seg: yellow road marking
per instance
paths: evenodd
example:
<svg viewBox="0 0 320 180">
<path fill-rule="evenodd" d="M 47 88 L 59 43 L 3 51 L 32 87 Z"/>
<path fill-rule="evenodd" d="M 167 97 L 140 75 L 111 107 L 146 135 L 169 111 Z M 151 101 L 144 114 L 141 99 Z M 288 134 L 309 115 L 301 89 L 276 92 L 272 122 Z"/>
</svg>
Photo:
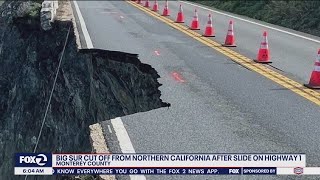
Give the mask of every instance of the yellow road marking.
<svg viewBox="0 0 320 180">
<path fill-rule="evenodd" d="M 265 77 L 271 80 L 305 98 L 318 105 L 320 105 L 320 93 L 316 91 L 306 88 L 301 84 L 279 73 L 272 70 L 264 65 L 253 62 L 252 60 L 226 47 L 221 46 L 221 44 L 216 42 L 211 39 L 204 37 L 196 31 L 191 30 L 183 24 L 177 23 L 170 19 L 160 15 L 156 12 L 155 12 L 136 3 L 131 1 L 125 1 L 137 8 L 151 16 L 182 32 L 189 36 L 206 45 L 228 57 L 232 60 L 249 69 L 256 72 Z"/>
</svg>

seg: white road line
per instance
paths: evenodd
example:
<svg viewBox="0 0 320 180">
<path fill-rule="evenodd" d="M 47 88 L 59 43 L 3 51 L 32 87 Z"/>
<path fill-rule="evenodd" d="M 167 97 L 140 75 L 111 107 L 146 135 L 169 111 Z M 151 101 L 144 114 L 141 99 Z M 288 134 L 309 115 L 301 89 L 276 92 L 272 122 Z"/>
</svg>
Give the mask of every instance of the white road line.
<svg viewBox="0 0 320 180">
<path fill-rule="evenodd" d="M 110 133 L 112 133 L 112 130 L 109 124 L 108 126 L 107 126 Z"/>
<path fill-rule="evenodd" d="M 131 141 L 127 132 L 125 128 L 121 119 L 121 118 L 117 117 L 119 118 L 112 119 L 111 122 L 113 126 L 114 130 L 119 141 L 119 144 L 122 152 L 125 153 L 135 153 L 135 151 L 132 145 Z"/>
<path fill-rule="evenodd" d="M 74 3 L 78 18 L 79 18 L 80 23 L 81 27 L 86 43 L 88 49 L 92 49 L 93 48 L 93 44 L 92 42 L 89 34 L 84 20 L 79 7 L 77 1 L 73 1 Z"/>
<path fill-rule="evenodd" d="M 225 13 L 208 8 L 192 3 L 183 1 L 179 1 L 186 4 L 187 4 L 204 9 L 208 10 L 212 12 L 234 18 L 235 19 L 241 20 L 253 24 L 263 27 L 264 27 L 277 31 L 284 33 L 301 38 L 312 41 L 318 43 L 320 43 L 320 41 L 315 39 L 314 39 L 304 36 L 294 33 L 290 32 L 280 29 L 270 26 L 262 24 L 252 21 L 235 16 Z"/>
<path fill-rule="evenodd" d="M 116 119 L 112 119 L 111 122 L 118 140 L 122 153 L 135 153 L 135 151 L 132 144 L 128 134 L 125 128 L 121 119 L 122 118 L 114 118 Z M 81 13 L 78 5 L 76 1 L 73 1 L 76 9 L 79 20 L 81 25 L 82 31 L 84 35 L 87 46 L 88 49 L 93 48 L 92 40 L 91 40 L 90 36 L 86 27 L 86 25 Z M 130 179 L 133 180 L 146 180 L 146 177 L 143 175 L 129 175 Z M 111 133 L 112 131 L 109 125 L 108 124 L 108 128 Z"/>
<path fill-rule="evenodd" d="M 112 119 L 111 122 L 116 135 L 119 142 L 120 147 L 122 152 L 125 153 L 135 153 L 135 151 L 129 136 L 125 128 L 121 119 L 121 118 L 117 117 L 119 118 Z M 146 180 L 145 176 L 143 175 L 130 175 L 130 179 L 133 180 Z"/>
</svg>

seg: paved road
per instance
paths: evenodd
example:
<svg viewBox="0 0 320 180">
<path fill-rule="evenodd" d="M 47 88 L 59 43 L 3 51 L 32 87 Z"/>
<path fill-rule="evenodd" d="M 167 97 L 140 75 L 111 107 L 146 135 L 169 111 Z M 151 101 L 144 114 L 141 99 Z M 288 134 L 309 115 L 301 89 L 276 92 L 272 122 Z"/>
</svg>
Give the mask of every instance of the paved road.
<svg viewBox="0 0 320 180">
<path fill-rule="evenodd" d="M 307 166 L 320 166 L 319 145 L 320 125 L 319 118 L 320 112 L 318 106 L 302 97 L 280 86 L 256 73 L 242 67 L 232 61 L 221 54 L 161 22 L 149 16 L 125 2 L 119 1 L 78 1 L 82 15 L 95 48 L 99 48 L 129 52 L 138 54 L 142 62 L 152 65 L 158 72 L 160 76 L 162 99 L 172 105 L 169 109 L 163 108 L 143 113 L 139 113 L 121 118 L 135 151 L 139 153 L 200 153 L 235 153 L 239 152 L 254 153 L 307 153 Z M 270 44 L 273 55 L 276 59 L 274 65 L 284 70 L 294 79 L 307 80 L 310 72 L 305 73 L 297 70 L 302 69 L 312 70 L 317 43 L 276 31 L 270 30 Z M 261 38 L 262 27 L 236 20 L 236 32 L 238 37 L 236 50 L 249 57 L 255 57 Z M 107 142 L 112 152 L 122 151 L 111 120 L 101 123 L 105 129 Z M 217 33 L 216 41 L 222 42 L 224 37 L 229 17 L 214 14 Z M 146 179 L 209 179 L 213 177 L 199 176 L 185 176 L 161 177 L 151 176 Z M 175 15 L 179 2 L 170 2 L 171 12 Z M 191 15 L 193 7 L 185 4 L 184 9 L 186 14 Z M 280 179 L 281 177 L 253 177 L 251 179 Z M 200 20 L 206 15 L 207 11 L 199 10 Z M 214 177 L 216 179 L 231 179 L 233 177 Z M 109 134 L 108 125 L 112 128 Z M 180 74 L 180 80 L 175 74 Z"/>
<path fill-rule="evenodd" d="M 269 46 L 271 53 L 273 65 L 289 74 L 299 80 L 305 82 L 309 80 L 311 71 L 312 71 L 315 59 L 318 49 L 320 46 L 320 38 L 303 33 L 262 22 L 241 16 L 235 15 L 236 17 L 243 18 L 252 22 L 247 22 L 236 19 L 235 18 L 213 12 L 213 22 L 216 29 L 216 40 L 223 43 L 228 27 L 228 22 L 231 18 L 235 21 L 235 25 L 234 25 L 238 48 L 235 49 L 250 58 L 255 58 L 262 38 L 262 32 L 267 29 L 268 33 Z M 184 11 L 186 15 L 186 22 L 190 22 L 192 18 L 192 14 L 195 8 L 198 8 L 199 19 L 203 29 L 207 21 L 207 17 L 209 12 L 208 10 L 202 10 L 197 7 L 191 6 L 189 4 L 181 3 L 184 8 Z M 314 39 L 319 42 L 315 42 L 308 40 L 275 30 L 254 24 L 252 23 L 256 23 L 292 33 Z M 178 10 L 179 2 L 172 1 L 170 2 L 172 13 L 175 16 Z M 227 13 L 231 15 L 235 14 Z"/>
</svg>

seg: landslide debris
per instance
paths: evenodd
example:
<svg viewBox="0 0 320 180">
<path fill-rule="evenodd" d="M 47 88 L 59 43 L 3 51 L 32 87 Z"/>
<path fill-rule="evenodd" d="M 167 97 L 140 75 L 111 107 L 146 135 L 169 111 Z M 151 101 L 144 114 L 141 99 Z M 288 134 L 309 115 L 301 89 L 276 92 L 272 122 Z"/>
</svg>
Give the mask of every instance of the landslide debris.
<svg viewBox="0 0 320 180">
<path fill-rule="evenodd" d="M 39 152 L 91 152 L 88 126 L 95 123 L 117 117 L 167 106 L 160 98 L 161 94 L 158 81 L 159 75 L 150 65 L 143 64 L 138 60 L 138 55 L 98 49 L 78 50 L 71 22 L 54 21 L 53 28 L 49 31 L 42 30 L 39 15 L 41 1 L 6 1 L 0 8 L 0 67 L 0 179 L 23 179 L 24 177 L 13 176 L 13 153 L 18 152 L 32 152 L 39 132 L 58 64 L 69 27 L 71 26 L 71 30 L 57 82 L 39 144 L 37 150 Z M 54 177 L 37 177 L 37 179 L 50 179 Z M 35 179 L 31 175 L 28 179 Z"/>
</svg>

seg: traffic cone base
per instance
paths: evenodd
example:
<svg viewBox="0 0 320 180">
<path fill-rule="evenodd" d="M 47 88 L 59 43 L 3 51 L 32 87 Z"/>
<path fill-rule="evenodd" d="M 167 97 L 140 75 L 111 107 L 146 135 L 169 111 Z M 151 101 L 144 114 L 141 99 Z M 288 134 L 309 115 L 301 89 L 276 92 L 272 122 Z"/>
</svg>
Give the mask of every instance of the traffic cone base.
<svg viewBox="0 0 320 180">
<path fill-rule="evenodd" d="M 190 30 L 200 30 L 200 28 L 194 28 L 190 27 Z"/>
<path fill-rule="evenodd" d="M 229 44 L 222 44 L 223 47 L 237 47 L 237 45 L 235 44 L 227 45 Z"/>
<path fill-rule="evenodd" d="M 270 57 L 269 53 L 270 54 L 268 49 L 260 49 L 258 54 L 259 54 L 257 59 L 255 59 L 255 62 L 262 63 L 266 63 L 264 64 L 269 63 L 273 63 L 270 61 Z"/>
<path fill-rule="evenodd" d="M 212 31 L 213 30 L 207 27 L 205 31 L 205 34 L 202 36 L 207 37 L 215 37 L 214 32 Z"/>
<path fill-rule="evenodd" d="M 260 61 L 256 59 L 252 60 L 257 63 L 266 64 L 272 63 L 272 61 Z"/>
<path fill-rule="evenodd" d="M 197 20 L 193 20 L 191 24 L 191 25 L 190 29 L 193 30 L 200 30 L 199 21 Z"/>
<path fill-rule="evenodd" d="M 270 61 L 270 54 L 269 49 L 259 49 L 258 55 L 257 59 L 254 59 L 254 62 L 265 64 L 272 63 L 272 61 Z"/>
<path fill-rule="evenodd" d="M 164 9 L 162 15 L 163 16 L 170 16 L 170 12 L 169 9 Z"/>
<path fill-rule="evenodd" d="M 184 18 L 183 14 L 179 15 L 181 13 L 179 13 L 176 21 L 174 22 L 179 23 L 184 23 L 185 21 L 184 22 Z"/>
<path fill-rule="evenodd" d="M 215 35 L 202 35 L 205 37 L 215 37 Z"/>
<path fill-rule="evenodd" d="M 305 87 L 312 89 L 320 89 L 320 86 L 313 86 L 309 84 L 304 84 Z"/>
<path fill-rule="evenodd" d="M 158 10 L 158 5 L 156 4 L 155 3 L 152 10 L 155 12 L 159 11 Z"/>
</svg>

